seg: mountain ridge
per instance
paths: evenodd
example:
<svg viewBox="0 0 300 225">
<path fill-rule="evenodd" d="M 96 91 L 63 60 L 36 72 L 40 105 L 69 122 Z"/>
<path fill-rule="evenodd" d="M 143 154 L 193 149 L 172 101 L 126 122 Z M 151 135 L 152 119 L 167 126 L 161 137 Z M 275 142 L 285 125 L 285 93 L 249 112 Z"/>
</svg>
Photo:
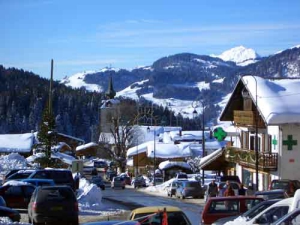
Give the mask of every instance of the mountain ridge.
<svg viewBox="0 0 300 225">
<path fill-rule="evenodd" d="M 276 54 L 265 57 L 256 58 L 254 63 L 244 65 L 240 65 L 235 62 L 229 61 L 225 61 L 219 58 L 206 55 L 199 55 L 192 53 L 180 53 L 164 57 L 154 61 L 152 65 L 138 68 L 131 70 L 108 68 L 92 73 L 86 73 L 81 78 L 86 87 L 94 85 L 100 90 L 105 91 L 108 84 L 109 77 L 112 76 L 115 90 L 118 92 L 118 96 L 128 97 L 135 99 L 144 98 L 157 104 L 165 106 L 169 106 L 177 113 L 182 112 L 191 118 L 193 110 L 192 103 L 196 99 L 203 101 L 208 102 L 212 110 L 221 111 L 221 103 L 233 89 L 239 77 L 245 74 L 251 74 L 256 76 L 280 78 L 295 77 L 300 77 L 300 48 L 297 46 L 282 51 Z M 243 58 L 248 60 L 252 57 L 260 56 L 252 50 L 250 55 L 245 47 L 237 47 L 242 50 L 245 50 L 249 57 Z M 72 87 L 72 84 L 64 80 L 60 82 Z"/>
</svg>

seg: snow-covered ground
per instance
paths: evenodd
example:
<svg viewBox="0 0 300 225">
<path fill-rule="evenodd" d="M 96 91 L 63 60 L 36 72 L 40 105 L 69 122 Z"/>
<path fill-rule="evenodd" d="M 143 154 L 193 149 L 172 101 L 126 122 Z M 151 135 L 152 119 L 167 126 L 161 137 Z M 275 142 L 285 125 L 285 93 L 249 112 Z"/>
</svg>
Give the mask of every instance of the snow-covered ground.
<svg viewBox="0 0 300 225">
<path fill-rule="evenodd" d="M 103 204 L 102 197 L 102 193 L 101 189 L 96 186 L 97 185 L 92 184 L 84 178 L 81 178 L 80 180 L 78 193 L 77 194 L 78 203 L 79 207 L 79 215 L 94 214 L 100 216 L 107 216 L 107 217 L 119 214 L 125 211 L 124 209 L 118 208 L 114 205 L 107 204 Z M 0 156 L 0 170 L 2 174 L 9 170 L 16 168 L 26 168 L 26 159 L 22 156 L 16 153 L 12 153 L 5 156 Z M 21 224 L 29 224 L 27 223 L 11 223 L 6 220 L 2 221 L 0 219 L 0 225 Z"/>
</svg>

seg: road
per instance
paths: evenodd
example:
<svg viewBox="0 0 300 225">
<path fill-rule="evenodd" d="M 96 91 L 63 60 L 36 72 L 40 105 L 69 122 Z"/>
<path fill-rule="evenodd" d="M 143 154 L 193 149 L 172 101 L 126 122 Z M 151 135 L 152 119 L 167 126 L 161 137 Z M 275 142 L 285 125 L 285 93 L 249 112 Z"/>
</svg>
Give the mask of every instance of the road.
<svg viewBox="0 0 300 225">
<path fill-rule="evenodd" d="M 87 213 L 80 213 L 79 220 L 81 224 L 88 222 L 101 221 L 117 219 L 125 220 L 128 217 L 131 210 L 138 207 L 144 206 L 167 205 L 176 206 L 183 210 L 189 218 L 193 225 L 199 225 L 201 218 L 200 213 L 202 210 L 204 203 L 204 199 L 186 199 L 182 200 L 174 197 L 173 198 L 167 197 L 166 193 L 156 192 L 149 192 L 143 191 L 146 189 L 135 189 L 130 186 L 126 186 L 125 190 L 121 189 L 112 189 L 107 185 L 105 191 L 102 192 L 103 197 L 102 202 L 105 204 L 109 204 L 110 207 L 118 209 L 123 208 L 122 213 L 111 216 L 96 215 L 91 214 Z M 27 210 L 21 210 L 21 222 L 28 222 Z"/>
<path fill-rule="evenodd" d="M 174 197 L 173 198 L 167 197 L 166 193 L 156 192 L 146 192 L 141 189 L 136 190 L 131 187 L 127 187 L 125 190 L 119 189 L 114 190 L 112 189 L 108 189 L 103 192 L 103 198 L 111 200 L 128 206 L 128 208 L 134 208 L 142 206 L 168 205 L 180 207 L 179 208 L 184 211 L 189 218 L 193 225 L 199 225 L 200 223 L 201 217 L 200 213 L 204 205 L 204 199 L 191 199 L 193 198 L 181 200 Z"/>
</svg>

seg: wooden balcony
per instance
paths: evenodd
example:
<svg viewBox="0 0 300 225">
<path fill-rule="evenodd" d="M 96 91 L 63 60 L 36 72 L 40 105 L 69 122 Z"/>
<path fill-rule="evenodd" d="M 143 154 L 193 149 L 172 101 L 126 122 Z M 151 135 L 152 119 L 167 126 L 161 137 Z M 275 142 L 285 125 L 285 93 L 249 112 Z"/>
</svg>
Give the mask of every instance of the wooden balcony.
<svg viewBox="0 0 300 225">
<path fill-rule="evenodd" d="M 258 128 L 265 128 L 265 124 L 261 117 L 255 112 L 257 111 L 248 111 L 234 110 L 234 121 L 235 125 L 240 126 L 255 127 L 256 125 L 256 115 L 258 120 L 257 123 Z"/>
<path fill-rule="evenodd" d="M 225 151 L 225 160 L 229 162 L 232 162 L 237 163 L 242 166 L 253 169 L 256 169 L 256 155 L 254 150 L 250 150 L 237 148 L 233 147 L 227 147 Z M 276 171 L 278 166 L 278 154 L 276 153 L 269 153 L 259 152 L 258 157 L 258 167 L 260 171 L 268 172 L 271 171 Z"/>
</svg>

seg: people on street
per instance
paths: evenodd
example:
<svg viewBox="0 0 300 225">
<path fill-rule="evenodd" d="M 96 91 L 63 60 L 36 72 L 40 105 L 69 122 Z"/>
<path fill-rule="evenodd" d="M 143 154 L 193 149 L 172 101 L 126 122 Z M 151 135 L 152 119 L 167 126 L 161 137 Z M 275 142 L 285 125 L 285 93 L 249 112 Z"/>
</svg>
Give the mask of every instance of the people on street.
<svg viewBox="0 0 300 225">
<path fill-rule="evenodd" d="M 218 187 L 216 183 L 215 184 L 215 180 L 212 180 L 210 184 L 208 186 L 207 193 L 208 197 L 216 197 L 218 194 Z"/>
<path fill-rule="evenodd" d="M 230 186 L 232 185 L 228 185 L 224 193 L 225 198 L 226 197 L 231 196 L 235 196 L 235 194 L 233 188 Z"/>
<path fill-rule="evenodd" d="M 239 184 L 238 195 L 245 196 L 246 194 L 246 189 L 245 189 L 243 184 L 241 183 Z"/>
<path fill-rule="evenodd" d="M 228 185 L 224 193 L 224 196 L 227 197 L 231 196 L 235 196 L 234 190 L 233 189 L 231 185 Z M 233 202 L 231 201 L 225 201 L 224 204 L 225 202 L 225 206 L 227 210 L 231 210 L 234 209 L 233 204 Z"/>
</svg>

